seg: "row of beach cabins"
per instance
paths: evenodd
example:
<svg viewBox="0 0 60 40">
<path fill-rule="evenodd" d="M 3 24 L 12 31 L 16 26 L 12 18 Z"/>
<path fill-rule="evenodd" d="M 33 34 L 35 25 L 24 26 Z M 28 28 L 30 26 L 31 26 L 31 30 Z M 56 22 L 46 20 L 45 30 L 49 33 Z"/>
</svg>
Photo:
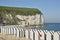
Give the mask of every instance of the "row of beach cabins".
<svg viewBox="0 0 60 40">
<path fill-rule="evenodd" d="M 13 35 L 17 37 L 24 37 L 31 40 L 60 40 L 60 32 L 58 31 L 55 32 L 55 31 L 41 30 L 37 29 L 25 28 L 23 28 L 18 26 L 12 25 L 8 26 L 0 26 L 0 33 L 7 35 Z"/>
</svg>

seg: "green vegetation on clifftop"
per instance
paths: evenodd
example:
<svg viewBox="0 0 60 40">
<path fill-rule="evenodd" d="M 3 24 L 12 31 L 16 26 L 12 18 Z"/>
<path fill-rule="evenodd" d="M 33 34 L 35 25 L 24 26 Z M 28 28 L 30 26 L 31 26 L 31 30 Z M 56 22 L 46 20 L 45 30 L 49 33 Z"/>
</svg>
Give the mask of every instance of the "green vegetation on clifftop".
<svg viewBox="0 0 60 40">
<path fill-rule="evenodd" d="M 2 11 L 4 13 L 10 13 L 23 15 L 34 15 L 38 13 L 38 14 L 42 14 L 41 11 L 35 8 L 24 8 L 12 7 L 0 6 L 0 13 Z"/>
<path fill-rule="evenodd" d="M 9 24 L 7 25 L 14 24 L 12 25 L 17 24 L 19 23 L 16 23 L 20 20 L 16 18 L 16 15 L 24 15 L 28 16 L 29 15 L 42 14 L 41 11 L 35 8 L 25 8 L 13 7 L 1 6 L 0 7 L 0 23 L 2 19 L 3 24 L 5 21 L 6 23 L 4 24 Z M 14 19 L 7 18 L 6 15 L 8 15 L 11 14 L 13 18 Z"/>
</svg>

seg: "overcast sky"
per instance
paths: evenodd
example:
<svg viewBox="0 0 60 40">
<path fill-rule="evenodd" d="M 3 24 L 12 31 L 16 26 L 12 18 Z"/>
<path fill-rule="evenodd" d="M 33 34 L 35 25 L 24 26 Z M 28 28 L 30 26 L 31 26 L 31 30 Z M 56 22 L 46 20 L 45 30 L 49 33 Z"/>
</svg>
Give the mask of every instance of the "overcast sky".
<svg viewBox="0 0 60 40">
<path fill-rule="evenodd" d="M 37 9 L 42 10 L 40 11 L 44 14 L 45 22 L 49 22 L 56 23 L 54 22 L 60 23 L 60 0 L 0 0 L 0 6 L 9 6 L 18 7 L 22 7 L 35 8 L 39 8 Z"/>
</svg>

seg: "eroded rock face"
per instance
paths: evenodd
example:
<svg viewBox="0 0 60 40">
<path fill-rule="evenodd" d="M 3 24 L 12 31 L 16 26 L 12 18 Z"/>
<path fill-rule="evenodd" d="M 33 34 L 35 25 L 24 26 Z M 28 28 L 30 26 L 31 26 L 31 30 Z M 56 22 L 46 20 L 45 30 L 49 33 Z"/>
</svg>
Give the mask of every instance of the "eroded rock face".
<svg viewBox="0 0 60 40">
<path fill-rule="evenodd" d="M 23 26 L 33 26 L 36 25 L 34 26 L 38 25 L 36 26 L 40 25 L 39 26 L 44 24 L 44 18 L 42 14 L 38 9 L 30 8 L 19 8 L 7 7 L 0 7 L 0 15 L 2 16 L 0 16 L 2 19 L 3 20 L 0 19 L 0 23 L 2 21 L 3 24 L 8 25 L 18 25 L 16 24 Z"/>
<path fill-rule="evenodd" d="M 9 20 L 13 19 L 12 15 L 10 14 L 6 14 L 6 18 L 11 19 Z"/>
<path fill-rule="evenodd" d="M 21 22 L 17 24 L 20 24 L 24 26 L 27 25 L 31 26 L 31 25 L 35 26 L 34 25 L 36 26 L 37 24 L 37 26 L 45 24 L 44 23 L 44 19 L 43 15 L 39 14 L 35 14 L 37 15 L 27 15 L 29 16 L 21 15 L 16 15 L 16 16 L 20 21 Z"/>
<path fill-rule="evenodd" d="M 9 14 L 5 14 L 3 18 L 4 18 L 3 21 L 3 23 L 10 25 L 12 24 L 16 24 L 24 26 L 28 25 L 26 26 L 30 25 L 28 26 L 35 26 L 33 25 L 37 26 L 36 25 L 38 26 L 42 24 L 43 25 L 44 24 L 44 20 L 43 15 L 38 14 L 34 15 L 27 15 L 29 16 L 21 15 L 15 15 Z"/>
</svg>

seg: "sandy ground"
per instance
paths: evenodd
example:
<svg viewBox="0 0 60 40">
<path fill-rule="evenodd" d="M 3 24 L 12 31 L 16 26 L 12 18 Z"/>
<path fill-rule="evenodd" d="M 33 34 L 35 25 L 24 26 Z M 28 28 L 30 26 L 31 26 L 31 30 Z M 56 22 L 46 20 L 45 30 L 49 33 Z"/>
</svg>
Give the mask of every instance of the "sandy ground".
<svg viewBox="0 0 60 40">
<path fill-rule="evenodd" d="M 15 36 L 11 35 L 5 35 L 0 33 L 0 40 L 28 40 L 30 39 L 23 38 L 19 38 Z"/>
</svg>

